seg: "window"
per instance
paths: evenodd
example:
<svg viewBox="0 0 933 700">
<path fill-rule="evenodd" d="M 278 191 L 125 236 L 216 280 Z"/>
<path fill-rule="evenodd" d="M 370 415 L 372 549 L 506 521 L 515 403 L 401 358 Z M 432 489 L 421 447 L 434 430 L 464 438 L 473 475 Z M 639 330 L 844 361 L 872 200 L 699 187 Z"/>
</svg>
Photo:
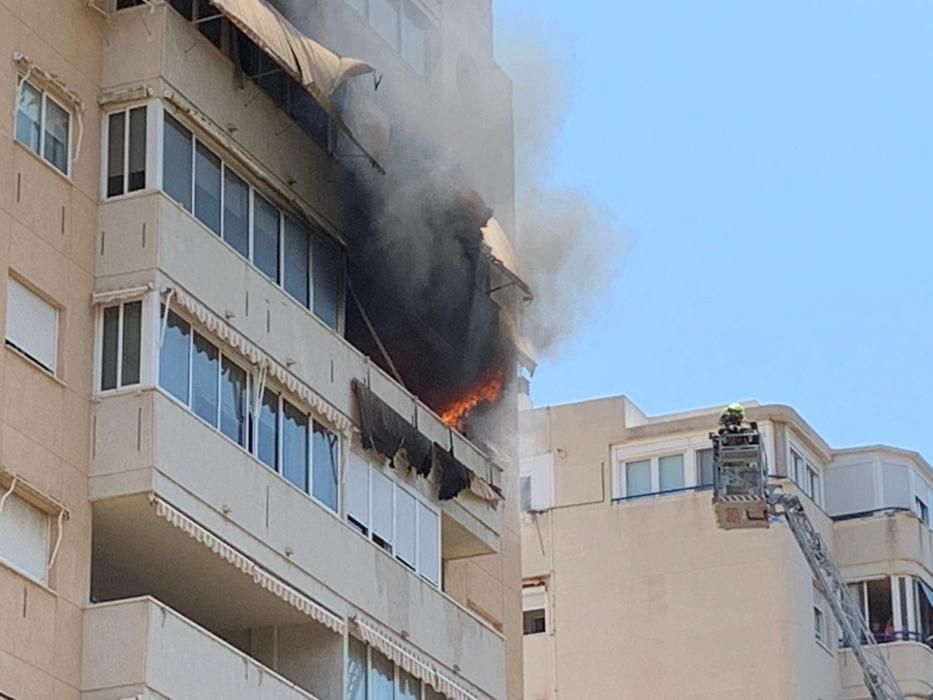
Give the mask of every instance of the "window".
<svg viewBox="0 0 933 700">
<path fill-rule="evenodd" d="M 417 523 L 417 504 L 415 498 L 405 490 L 397 489 L 395 507 L 395 525 L 396 553 L 397 558 L 414 569 L 416 561 Z"/>
<path fill-rule="evenodd" d="M 142 323 L 142 301 L 137 301 L 109 307 L 103 309 L 101 377 L 100 390 L 105 391 L 138 384 L 140 380 L 141 337 Z"/>
<path fill-rule="evenodd" d="M 395 670 L 392 661 L 383 655 L 373 650 L 371 654 L 370 679 L 370 697 L 374 700 L 393 700 L 395 696 L 395 680 L 394 682 Z"/>
<path fill-rule="evenodd" d="M 33 579 L 43 583 L 47 582 L 47 568 L 49 552 L 50 518 L 48 514 L 35 507 L 14 493 L 10 493 L 4 503 L 3 509 L 0 513 L 0 560 Z M 0 497 L 7 490 L 3 489 L 0 493 Z"/>
<path fill-rule="evenodd" d="M 391 479 L 381 471 L 371 469 L 371 508 L 372 516 L 371 520 L 372 538 L 375 543 L 387 552 L 392 553 L 393 549 L 392 543 L 393 539 L 392 531 L 393 527 L 393 485 Z"/>
<path fill-rule="evenodd" d="M 421 575 L 430 582 L 436 585 L 440 584 L 440 564 L 439 560 L 440 534 L 439 518 L 437 514 L 423 503 L 419 503 L 418 517 L 419 539 L 418 570 Z"/>
<path fill-rule="evenodd" d="M 247 419 L 246 415 L 247 397 L 247 372 L 224 355 L 221 364 L 221 404 L 220 429 L 223 433 L 243 447 L 247 447 Z"/>
<path fill-rule="evenodd" d="M 848 584 L 849 590 L 853 597 L 858 603 L 873 635 L 879 643 L 894 641 L 896 635 L 893 618 L 892 593 L 892 582 L 889 577 Z"/>
<path fill-rule="evenodd" d="M 257 267 L 275 282 L 280 282 L 279 268 L 280 246 L 280 222 L 281 218 L 277 208 L 260 195 L 254 194 L 253 244 L 253 260 Z"/>
<path fill-rule="evenodd" d="M 41 118 L 43 97 L 41 91 L 34 87 L 29 82 L 22 82 L 16 118 L 15 133 L 16 140 L 37 154 L 40 154 L 41 134 Z"/>
<path fill-rule="evenodd" d="M 283 401 L 283 453 L 282 457 L 283 471 L 283 476 L 296 486 L 304 491 L 308 490 L 308 417 L 291 403 Z"/>
<path fill-rule="evenodd" d="M 544 609 L 523 610 L 523 635 L 530 635 L 544 633 L 546 630 L 546 618 Z"/>
<path fill-rule="evenodd" d="M 164 161 L 163 188 L 165 192 L 275 282 L 332 329 L 339 332 L 343 316 L 345 280 L 343 250 L 329 237 L 304 225 L 296 218 L 285 214 L 195 137 L 171 115 L 165 114 L 163 157 Z"/>
<path fill-rule="evenodd" d="M 806 482 L 805 491 L 816 504 L 821 504 L 821 478 L 819 472 L 808 463 L 806 464 Z"/>
<path fill-rule="evenodd" d="M 164 116 L 163 171 L 163 188 L 166 193 L 188 211 L 192 210 L 193 164 L 193 134 L 167 113 Z"/>
<path fill-rule="evenodd" d="M 804 461 L 802 456 L 795 450 L 791 447 L 790 452 L 790 459 L 787 477 L 799 484 L 803 483 L 804 475 Z"/>
<path fill-rule="evenodd" d="M 826 644 L 826 638 L 825 619 L 824 614 L 819 607 L 814 606 L 813 610 L 814 628 L 814 634 L 817 641 Z"/>
<path fill-rule="evenodd" d="M 543 512 L 553 506 L 553 498 L 554 464 L 553 453 L 549 452 L 531 457 L 522 459 L 520 465 L 520 504 L 524 512 Z"/>
<path fill-rule="evenodd" d="M 214 427 L 218 426 L 219 406 L 218 396 L 219 386 L 219 349 L 195 331 L 193 335 L 193 341 L 191 377 L 192 407 L 193 412 Z"/>
<path fill-rule="evenodd" d="M 305 307 L 309 307 L 310 302 L 309 295 L 310 233 L 299 223 L 291 217 L 286 216 L 284 230 L 284 287 L 287 292 Z"/>
<path fill-rule="evenodd" d="M 409 490 L 398 483 L 380 466 L 371 464 L 352 450 L 347 462 L 346 489 L 346 516 L 351 526 L 432 584 L 438 585 L 440 578 L 440 522 L 438 514 L 415 492 Z"/>
<path fill-rule="evenodd" d="M 249 188 L 245 181 L 228 168 L 224 168 L 223 208 L 224 212 L 223 229 L 223 237 L 226 242 L 244 257 L 249 259 L 249 217 L 250 195 Z"/>
<path fill-rule="evenodd" d="M 520 507 L 523 512 L 528 512 L 532 511 L 532 476 L 522 476 L 520 479 Z"/>
<path fill-rule="evenodd" d="M 547 590 L 545 585 L 525 585 L 522 589 L 523 623 L 523 634 L 527 636 L 546 632 L 547 628 Z"/>
<path fill-rule="evenodd" d="M 397 51 L 400 47 L 400 14 L 398 0 L 370 0 L 370 22 L 373 28 Z"/>
<path fill-rule="evenodd" d="M 676 490 L 680 490 L 684 488 L 684 465 L 683 454 L 676 455 L 664 456 L 659 458 L 659 483 L 661 492 Z"/>
<path fill-rule="evenodd" d="M 331 328 L 337 331 L 339 322 L 342 286 L 343 260 L 341 250 L 336 246 L 320 236 L 313 236 L 312 252 L 313 270 L 312 274 L 313 284 L 313 310 L 316 316 Z"/>
<path fill-rule="evenodd" d="M 430 69 L 430 40 L 431 22 L 412 0 L 346 0 L 350 6 L 367 20 L 372 28 L 396 50 L 400 52 L 403 59 L 421 76 L 427 76 Z"/>
<path fill-rule="evenodd" d="M 421 700 L 421 683 L 418 679 L 399 668 L 398 675 L 398 696 L 399 700 Z"/>
<path fill-rule="evenodd" d="M 159 375 L 160 386 L 173 396 L 187 405 L 189 400 L 190 354 L 190 346 L 191 330 L 190 325 L 174 312 L 169 312 L 168 318 L 164 319 L 166 307 L 162 306 L 162 311 L 164 330 L 160 352 Z"/>
<path fill-rule="evenodd" d="M 929 510 L 927 504 L 923 500 L 916 496 L 915 500 L 917 508 L 917 513 L 923 523 L 928 527 L 930 526 Z"/>
<path fill-rule="evenodd" d="M 217 234 L 221 234 L 221 160 L 198 140 L 195 151 L 195 198 L 194 211 L 196 218 Z"/>
<path fill-rule="evenodd" d="M 419 75 L 425 76 L 429 68 L 429 34 L 430 24 L 427 18 L 415 6 L 410 0 L 404 0 L 403 30 L 402 41 L 402 56 Z"/>
<path fill-rule="evenodd" d="M 257 432 L 257 440 L 256 453 L 258 458 L 273 470 L 278 471 L 279 467 L 278 451 L 279 439 L 279 396 L 266 388 L 263 395 L 262 404 L 259 415 L 259 424 Z"/>
<path fill-rule="evenodd" d="M 107 154 L 106 197 L 112 197 L 143 189 L 146 185 L 146 152 L 147 108 L 143 106 L 110 114 L 107 123 Z"/>
<path fill-rule="evenodd" d="M 28 356 L 51 372 L 56 373 L 57 365 L 59 311 L 13 278 L 9 278 L 7 289 L 6 330 L 6 342 Z"/>
<path fill-rule="evenodd" d="M 696 450 L 697 476 L 697 482 L 699 486 L 712 486 L 714 482 L 714 453 L 713 449 Z"/>
<path fill-rule="evenodd" d="M 369 535 L 370 508 L 369 463 L 355 452 L 351 451 L 347 460 L 346 489 L 346 502 L 345 506 L 347 518 L 351 525 L 364 535 Z"/>
<path fill-rule="evenodd" d="M 19 100 L 16 113 L 15 138 L 24 146 L 40 156 L 65 175 L 69 174 L 70 113 L 50 96 L 30 83 L 23 81 L 20 87 Z"/>
<path fill-rule="evenodd" d="M 651 460 L 640 460 L 642 461 L 629 462 L 624 465 L 625 477 L 625 497 L 633 497 L 647 494 L 652 492 L 651 477 Z"/>
<path fill-rule="evenodd" d="M 347 686 L 347 700 L 367 700 L 368 696 L 368 649 L 365 644 L 354 637 L 349 636 Z"/>
<path fill-rule="evenodd" d="M 315 421 L 313 425 L 312 493 L 316 499 L 336 513 L 338 509 L 338 466 L 339 460 L 337 435 Z"/>
<path fill-rule="evenodd" d="M 255 398 L 256 385 L 245 367 L 191 327 L 189 323 L 171 311 L 166 320 L 163 306 L 164 327 L 159 358 L 159 385 L 168 393 L 186 405 L 190 410 L 293 484 L 331 510 L 338 511 L 339 487 L 340 440 L 338 435 L 271 388 L 264 388 L 261 405 L 255 417 L 251 411 Z M 111 360 L 105 359 L 104 364 L 109 367 Z M 104 375 L 112 376 L 109 369 Z"/>
</svg>

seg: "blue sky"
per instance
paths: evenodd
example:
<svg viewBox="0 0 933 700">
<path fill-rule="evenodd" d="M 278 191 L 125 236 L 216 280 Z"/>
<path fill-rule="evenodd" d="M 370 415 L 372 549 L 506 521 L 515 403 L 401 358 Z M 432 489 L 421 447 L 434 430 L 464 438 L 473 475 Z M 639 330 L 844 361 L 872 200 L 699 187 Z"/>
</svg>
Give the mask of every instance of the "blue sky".
<svg viewBox="0 0 933 700">
<path fill-rule="evenodd" d="M 553 358 L 543 361 L 532 383 L 537 405 L 624 393 L 651 414 L 751 398 L 793 405 L 834 447 L 881 442 L 918 450 L 933 462 L 933 80 L 933 2 L 844 0 L 761 2 L 712 0 L 587 2 L 496 0 L 497 42 L 531 31 L 557 51 L 571 88 L 549 178 L 556 183 L 582 188 L 610 207 L 627 234 L 629 249 L 610 287 L 586 313 L 581 328 Z"/>
</svg>

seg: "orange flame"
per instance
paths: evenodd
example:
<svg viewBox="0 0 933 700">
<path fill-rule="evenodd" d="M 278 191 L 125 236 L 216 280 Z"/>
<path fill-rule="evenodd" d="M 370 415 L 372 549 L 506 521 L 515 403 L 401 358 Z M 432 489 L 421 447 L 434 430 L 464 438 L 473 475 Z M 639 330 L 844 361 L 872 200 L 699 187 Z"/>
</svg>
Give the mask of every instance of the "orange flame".
<svg viewBox="0 0 933 700">
<path fill-rule="evenodd" d="M 502 369 L 494 372 L 479 385 L 464 396 L 456 400 L 439 414 L 442 421 L 449 426 L 458 430 L 463 430 L 464 420 L 467 414 L 480 404 L 493 404 L 499 397 L 503 389 L 504 382 Z"/>
</svg>

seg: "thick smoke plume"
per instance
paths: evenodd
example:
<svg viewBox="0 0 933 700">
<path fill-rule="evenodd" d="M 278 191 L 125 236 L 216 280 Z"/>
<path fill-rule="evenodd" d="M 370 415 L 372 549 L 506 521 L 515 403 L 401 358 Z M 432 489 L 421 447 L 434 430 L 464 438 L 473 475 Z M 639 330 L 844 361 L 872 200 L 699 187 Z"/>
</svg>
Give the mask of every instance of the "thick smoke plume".
<svg viewBox="0 0 933 700">
<path fill-rule="evenodd" d="M 554 53 L 538 37 L 511 37 L 500 41 L 499 59 L 513 80 L 516 162 L 517 247 L 526 275 L 535 295 L 535 302 L 525 312 L 524 331 L 533 348 L 543 357 L 559 351 L 561 344 L 576 331 L 617 270 L 626 246 L 626 239 L 607 207 L 582 190 L 552 184 L 554 150 L 562 127 L 572 86 L 564 63 L 559 64 Z"/>
<path fill-rule="evenodd" d="M 534 292 L 535 301 L 523 311 L 522 329 L 536 354 L 553 353 L 587 315 L 588 309 L 611 278 L 624 244 L 605 209 L 584 192 L 551 184 L 552 157 L 570 91 L 566 73 L 542 43 L 527 37 L 503 37 L 499 59 L 512 81 L 513 106 L 508 104 L 509 86 L 471 39 L 477 31 L 456 25 L 447 14 L 443 43 L 456 71 L 435 84 L 455 86 L 440 100 L 427 100 L 402 89 L 403 82 L 388 77 L 375 96 L 359 81 L 345 94 L 345 113 L 364 136 L 383 135 L 385 175 L 363 166 L 356 172 L 367 194 L 361 210 L 366 224 L 366 245 L 351 247 L 351 276 L 368 319 L 349 304 L 348 338 L 383 365 L 388 354 L 405 384 L 439 412 L 500 373 L 508 377 L 510 339 L 498 319 L 498 308 L 489 298 L 493 284 L 487 264 L 482 264 L 480 229 L 492 214 L 505 224 L 517 245 L 522 273 Z"/>
</svg>

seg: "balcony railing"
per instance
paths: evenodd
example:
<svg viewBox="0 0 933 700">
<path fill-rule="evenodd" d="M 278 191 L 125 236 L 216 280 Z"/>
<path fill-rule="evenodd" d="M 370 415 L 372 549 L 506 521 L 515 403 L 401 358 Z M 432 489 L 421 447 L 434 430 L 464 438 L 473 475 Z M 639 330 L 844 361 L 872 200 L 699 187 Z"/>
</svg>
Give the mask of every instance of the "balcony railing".
<svg viewBox="0 0 933 700">
<path fill-rule="evenodd" d="M 82 688 L 83 693 L 114 692 L 119 689 L 120 694 L 106 697 L 130 697 L 152 691 L 161 697 L 184 698 L 223 698 L 229 700 L 317 700 L 314 696 L 203 628 L 151 597 L 122 600 L 91 606 L 85 610 Z M 335 667 L 333 674 L 340 674 L 341 670 Z"/>
</svg>

